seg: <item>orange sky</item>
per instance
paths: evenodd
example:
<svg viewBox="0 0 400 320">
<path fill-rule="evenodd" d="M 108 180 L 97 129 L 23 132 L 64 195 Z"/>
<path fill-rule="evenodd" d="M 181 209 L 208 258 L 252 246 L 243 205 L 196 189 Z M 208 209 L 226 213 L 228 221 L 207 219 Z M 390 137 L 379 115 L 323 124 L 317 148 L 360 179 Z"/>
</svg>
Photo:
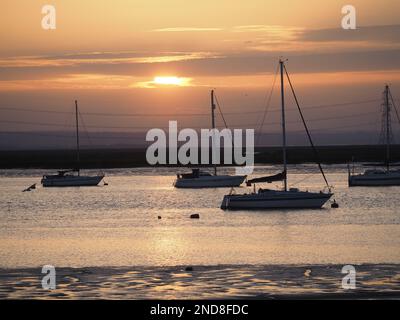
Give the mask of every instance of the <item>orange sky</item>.
<svg viewBox="0 0 400 320">
<path fill-rule="evenodd" d="M 200 112 L 208 111 L 209 89 L 216 89 L 226 111 L 261 110 L 265 101 L 265 96 L 271 86 L 279 56 L 289 58 L 287 65 L 300 96 L 306 105 L 324 104 L 373 99 L 379 99 L 384 84 L 389 82 L 396 97 L 400 97 L 400 2 L 396 0 L 351 0 L 357 11 L 358 30 L 341 30 L 341 9 L 348 1 L 250 0 L 245 2 L 228 0 L 180 1 L 176 0 L 124 1 L 67 1 L 5 0 L 0 15 L 0 107 L 49 108 L 56 110 L 67 110 L 75 98 L 79 98 L 83 109 L 90 111 L 134 112 L 141 110 L 151 113 L 170 111 L 178 113 L 184 111 Z M 52 4 L 56 6 L 57 30 L 42 30 L 41 25 L 41 7 L 45 4 Z M 118 124 L 116 120 L 102 121 L 88 118 L 88 122 L 99 125 Z M 163 77 L 177 77 L 170 86 L 154 78 Z M 2 122 L 2 130 L 24 129 Z M 373 104 L 366 106 L 354 106 L 355 110 L 380 108 Z M 323 112 L 313 108 L 311 118 L 320 116 Z M 0 110 L 0 117 L 17 117 Z M 144 119 L 140 123 L 151 126 L 151 121 Z M 258 119 L 250 119 L 244 122 L 254 123 Z M 194 121 L 185 123 L 192 126 Z"/>
</svg>

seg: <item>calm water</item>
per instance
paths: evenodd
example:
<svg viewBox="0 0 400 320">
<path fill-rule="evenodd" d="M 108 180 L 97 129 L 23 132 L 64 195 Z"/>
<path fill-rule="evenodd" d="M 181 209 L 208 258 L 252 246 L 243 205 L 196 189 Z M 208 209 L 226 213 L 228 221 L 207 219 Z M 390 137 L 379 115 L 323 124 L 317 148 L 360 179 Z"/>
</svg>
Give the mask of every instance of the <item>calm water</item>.
<svg viewBox="0 0 400 320">
<path fill-rule="evenodd" d="M 106 170 L 106 180 L 110 185 L 88 188 L 41 188 L 39 182 L 44 170 L 0 170 L 0 267 L 8 268 L 21 267 L 34 267 L 50 264 L 61 267 L 110 266 L 153 266 L 237 264 L 303 264 L 400 263 L 400 232 L 399 187 L 377 188 L 347 188 L 347 169 L 341 165 L 327 167 L 328 180 L 335 186 L 336 200 L 340 205 L 340 209 L 331 209 L 329 204 L 322 210 L 275 211 L 255 212 L 238 211 L 232 212 L 219 210 L 219 206 L 223 197 L 230 189 L 178 190 L 172 186 L 177 169 L 138 169 Z M 303 165 L 290 168 L 289 183 L 305 189 L 318 190 L 323 186 L 322 177 L 316 173 L 315 166 Z M 254 175 L 277 172 L 279 168 L 269 167 L 258 167 Z M 38 183 L 39 188 L 30 192 L 20 192 L 32 183 Z M 200 213 L 200 220 L 188 219 L 191 213 Z M 247 188 L 239 188 L 237 192 L 244 192 Z"/>
</svg>

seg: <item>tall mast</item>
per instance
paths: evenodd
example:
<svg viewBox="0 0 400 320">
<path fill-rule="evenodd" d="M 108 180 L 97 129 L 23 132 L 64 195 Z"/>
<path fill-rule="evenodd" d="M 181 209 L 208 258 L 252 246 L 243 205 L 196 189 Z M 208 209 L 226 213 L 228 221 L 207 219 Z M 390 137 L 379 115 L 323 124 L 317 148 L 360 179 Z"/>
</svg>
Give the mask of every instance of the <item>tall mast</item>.
<svg viewBox="0 0 400 320">
<path fill-rule="evenodd" d="M 390 164 L 389 166 L 390 158 L 390 114 L 389 95 L 389 89 L 388 85 L 385 85 L 384 100 L 386 111 L 386 161 L 387 171 L 389 171 L 389 170 Z"/>
<path fill-rule="evenodd" d="M 76 99 L 75 101 L 75 107 L 76 125 L 76 135 L 77 153 L 77 163 L 78 175 L 80 175 L 80 153 L 79 136 L 79 131 L 78 108 L 78 104 Z"/>
<path fill-rule="evenodd" d="M 285 177 L 284 178 L 284 190 L 287 191 L 287 168 L 286 147 L 286 136 L 285 115 L 285 111 L 284 90 L 284 73 L 283 75 L 284 69 L 284 62 L 281 58 L 279 61 L 280 65 L 281 86 L 281 99 L 282 119 L 282 138 L 283 146 L 282 144 L 283 150 L 282 148 L 283 154 L 283 161 Z"/>
<path fill-rule="evenodd" d="M 215 128 L 215 113 L 214 111 L 216 107 L 214 101 L 214 90 L 211 90 L 211 121 L 212 129 L 216 129 Z M 214 164 L 214 175 L 217 175 L 217 166 L 218 165 Z M 213 131 L 213 145 L 215 142 L 215 137 L 214 130 Z"/>
</svg>

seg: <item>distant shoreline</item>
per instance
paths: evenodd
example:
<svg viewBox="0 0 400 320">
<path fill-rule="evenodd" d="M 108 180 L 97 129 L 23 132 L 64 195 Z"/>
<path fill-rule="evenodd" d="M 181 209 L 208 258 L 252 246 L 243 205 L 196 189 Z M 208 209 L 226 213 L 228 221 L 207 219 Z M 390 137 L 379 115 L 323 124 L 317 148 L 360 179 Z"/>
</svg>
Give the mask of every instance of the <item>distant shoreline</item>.
<svg viewBox="0 0 400 320">
<path fill-rule="evenodd" d="M 12 150 L 8 151 L 4 150 L 0 150 L 0 169 L 40 169 L 73 168 L 76 163 L 76 158 L 75 151 L 71 149 L 55 149 L 51 150 Z M 146 148 L 134 148 L 128 149 L 122 148 L 120 149 L 85 149 L 81 150 L 81 168 L 86 169 L 101 169 L 147 167 L 150 166 L 146 160 Z M 348 163 L 353 161 L 360 162 L 382 162 L 385 156 L 386 148 L 384 145 L 345 145 L 341 146 L 321 146 L 317 147 L 321 163 L 329 164 Z M 262 147 L 256 149 L 255 164 L 274 164 L 281 163 L 282 159 L 281 147 Z M 315 162 L 315 157 L 310 147 L 294 146 L 288 148 L 288 163 L 295 164 Z M 391 157 L 392 161 L 400 161 L 400 145 L 393 145 L 391 149 Z M 166 167 L 164 164 L 159 167 Z"/>
</svg>

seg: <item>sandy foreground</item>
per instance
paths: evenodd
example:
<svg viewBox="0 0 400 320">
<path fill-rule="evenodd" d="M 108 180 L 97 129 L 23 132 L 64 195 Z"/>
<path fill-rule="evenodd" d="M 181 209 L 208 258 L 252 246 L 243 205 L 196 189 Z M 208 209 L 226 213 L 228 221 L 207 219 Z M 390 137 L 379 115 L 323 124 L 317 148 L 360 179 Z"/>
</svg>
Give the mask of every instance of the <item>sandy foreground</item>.
<svg viewBox="0 0 400 320">
<path fill-rule="evenodd" d="M 400 298 L 400 264 L 365 264 L 356 266 L 356 289 L 344 290 L 342 286 L 342 265 L 232 265 L 210 266 L 192 266 L 192 271 L 186 270 L 186 266 L 166 267 L 98 267 L 76 268 L 56 268 L 56 290 L 46 290 L 42 288 L 41 281 L 42 277 L 41 268 L 7 269 L 0 269 L 0 299 L 7 299 L 226 299 L 276 299 L 307 298 L 328 299 L 337 298 L 346 299 L 383 298 L 396 299 Z"/>
</svg>

